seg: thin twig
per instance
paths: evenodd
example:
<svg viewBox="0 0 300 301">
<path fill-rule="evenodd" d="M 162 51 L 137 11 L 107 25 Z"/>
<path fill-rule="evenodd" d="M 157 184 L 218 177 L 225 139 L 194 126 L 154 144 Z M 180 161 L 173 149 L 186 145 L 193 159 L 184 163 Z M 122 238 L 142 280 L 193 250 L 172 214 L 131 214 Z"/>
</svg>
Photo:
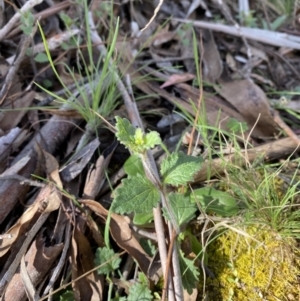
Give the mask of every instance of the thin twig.
<svg viewBox="0 0 300 301">
<path fill-rule="evenodd" d="M 300 140 L 299 138 L 292 130 L 282 119 L 280 116 L 278 111 L 276 110 L 274 110 L 273 113 L 273 118 L 276 123 L 284 130 L 286 134 L 298 144 L 298 147 L 300 144 Z"/>
<path fill-rule="evenodd" d="M 149 21 L 141 31 L 142 31 L 146 30 L 153 21 L 155 18 L 160 9 L 160 8 L 162 5 L 164 0 L 159 0 L 159 2 L 157 6 L 154 11 L 154 13 L 150 20 Z"/>
<path fill-rule="evenodd" d="M 10 67 L 5 78 L 5 81 L 1 89 L 0 94 L 0 106 L 4 100 L 7 93 L 12 84 L 12 83 L 15 78 L 21 64 L 26 54 L 26 52 L 33 37 L 36 32 L 37 26 L 34 26 L 34 27 L 30 35 L 25 35 L 23 39 L 21 41 L 19 45 L 19 53 L 17 57 L 15 57 L 15 59 L 13 63 Z"/>
</svg>

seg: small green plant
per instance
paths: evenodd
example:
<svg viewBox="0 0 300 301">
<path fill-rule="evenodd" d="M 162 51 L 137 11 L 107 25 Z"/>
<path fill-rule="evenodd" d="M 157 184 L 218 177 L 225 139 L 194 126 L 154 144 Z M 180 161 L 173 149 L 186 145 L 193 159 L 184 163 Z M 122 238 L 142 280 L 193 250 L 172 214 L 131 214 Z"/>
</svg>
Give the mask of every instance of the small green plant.
<svg viewBox="0 0 300 301">
<path fill-rule="evenodd" d="M 157 132 L 152 132 L 144 134 L 141 129 L 133 127 L 127 119 L 116 117 L 117 139 L 139 157 L 149 179 L 145 175 L 140 173 L 141 169 L 137 169 L 135 174 L 133 171 L 128 177 L 122 181 L 122 185 L 116 191 L 116 197 L 113 203 L 113 210 L 121 214 L 127 213 L 144 214 L 150 214 L 160 201 L 161 192 L 164 196 L 167 204 L 164 211 L 165 218 L 171 221 L 178 235 L 180 231 L 180 226 L 189 221 L 193 218 L 197 208 L 195 204 L 191 202 L 188 194 L 179 192 L 174 188 L 184 185 L 193 180 L 193 176 L 201 167 L 202 159 L 186 155 L 182 152 L 175 152 L 169 155 L 161 164 L 160 172 L 162 177 L 162 181 L 157 178 L 150 163 L 147 158 L 147 150 L 161 144 L 161 140 Z M 173 187 L 173 192 L 166 193 L 169 186 Z"/>
<path fill-rule="evenodd" d="M 177 234 L 181 232 L 183 226 L 193 219 L 197 210 L 196 203 L 191 201 L 191 195 L 187 188 L 188 183 L 193 180 L 194 174 L 201 169 L 202 158 L 187 155 L 182 152 L 176 152 L 169 154 L 162 162 L 160 166 L 161 179 L 157 177 L 153 170 L 153 168 L 147 157 L 147 151 L 157 145 L 163 145 L 158 133 L 153 131 L 146 134 L 139 128 L 132 126 L 128 120 L 116 117 L 117 122 L 116 127 L 117 131 L 116 136 L 118 140 L 128 148 L 134 155 L 133 159 L 129 163 L 125 164 L 128 174 L 128 178 L 122 180 L 122 185 L 116 189 L 115 194 L 116 196 L 112 205 L 112 210 L 118 213 L 123 214 L 133 213 L 138 217 L 138 221 L 148 222 L 153 219 L 152 212 L 153 208 L 157 206 L 163 197 L 165 204 L 163 211 L 164 218 L 171 222 Z M 183 253 L 179 251 L 179 262 L 181 271 L 183 287 L 191 294 L 197 280 L 199 274 L 192 261 L 184 257 Z"/>
<path fill-rule="evenodd" d="M 27 12 L 23 12 L 20 18 L 21 23 L 20 28 L 26 36 L 29 36 L 32 32 L 34 27 L 35 19 L 33 15 L 30 11 L 25 11 Z"/>
<path fill-rule="evenodd" d="M 112 299 L 112 295 L 113 283 L 111 278 L 114 274 L 119 268 L 121 262 L 121 258 L 116 256 L 115 252 L 111 249 L 107 247 L 98 248 L 95 255 L 95 265 L 100 266 L 97 272 L 101 275 L 105 275 L 109 283 L 109 287 L 108 300 L 129 301 L 134 301 L 141 300 L 150 301 L 154 299 L 148 287 L 149 285 L 147 277 L 142 273 L 138 273 L 138 281 L 131 285 L 129 289 L 129 293 L 127 297 L 121 297 L 117 295 Z M 128 282 L 128 286 L 130 285 Z"/>
</svg>

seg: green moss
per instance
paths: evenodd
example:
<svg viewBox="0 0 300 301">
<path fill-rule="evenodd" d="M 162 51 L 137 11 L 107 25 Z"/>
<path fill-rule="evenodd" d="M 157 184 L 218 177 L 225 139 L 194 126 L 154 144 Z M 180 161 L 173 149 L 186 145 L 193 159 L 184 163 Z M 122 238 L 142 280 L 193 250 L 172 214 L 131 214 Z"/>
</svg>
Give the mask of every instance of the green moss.
<svg viewBox="0 0 300 301">
<path fill-rule="evenodd" d="M 268 228 L 255 227 L 251 226 L 242 230 L 252 237 L 243 235 L 231 230 L 227 231 L 214 240 L 207 248 L 208 260 L 208 268 L 213 272 L 214 276 L 206 279 L 205 291 L 209 300 L 218 301 L 216 300 L 225 301 L 229 300 L 240 301 L 249 300 L 253 301 L 258 300 L 266 300 L 270 301 L 285 300 L 299 300 L 299 285 L 297 279 L 300 271 L 299 266 L 299 253 L 296 249 L 296 244 L 295 240 L 289 239 L 283 239 L 277 234 L 273 232 Z"/>
</svg>

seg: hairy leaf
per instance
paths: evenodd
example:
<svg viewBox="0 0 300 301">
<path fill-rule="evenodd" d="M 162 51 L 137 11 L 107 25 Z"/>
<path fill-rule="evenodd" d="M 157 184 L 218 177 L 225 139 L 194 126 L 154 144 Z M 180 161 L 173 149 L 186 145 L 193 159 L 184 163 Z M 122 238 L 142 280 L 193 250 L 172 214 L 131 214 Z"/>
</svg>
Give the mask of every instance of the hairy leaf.
<svg viewBox="0 0 300 301">
<path fill-rule="evenodd" d="M 179 263 L 181 272 L 182 279 L 182 283 L 184 288 L 190 295 L 193 293 L 193 289 L 196 288 L 196 284 L 198 280 L 199 277 L 199 273 L 197 269 L 194 265 L 192 260 L 185 258 L 183 253 L 180 249 Z"/>
<path fill-rule="evenodd" d="M 107 275 L 114 271 L 114 270 L 118 269 L 121 261 L 121 257 L 117 257 L 113 258 L 116 254 L 115 253 L 112 249 L 105 247 L 101 248 L 98 248 L 95 255 L 95 265 L 97 266 L 102 265 L 101 267 L 97 269 L 98 274 L 103 274 Z"/>
<path fill-rule="evenodd" d="M 176 219 L 179 226 L 180 226 L 185 223 L 188 223 L 195 215 L 195 211 L 196 213 L 197 209 L 196 203 L 191 203 L 191 201 L 189 197 L 178 193 L 170 193 L 168 197 L 170 207 Z M 165 216 L 169 221 L 170 219 L 168 212 L 165 207 L 163 210 Z"/>
<path fill-rule="evenodd" d="M 164 183 L 174 185 L 174 186 L 185 185 L 189 182 L 193 180 L 193 177 L 196 172 L 200 170 L 201 166 L 202 158 L 198 157 L 195 157 L 187 155 L 182 152 L 174 152 L 162 162 L 161 167 L 161 173 L 163 177 Z"/>
<path fill-rule="evenodd" d="M 238 205 L 236 201 L 229 193 L 222 191 L 217 190 L 211 187 L 204 187 L 195 190 L 192 192 L 191 197 L 192 201 L 196 201 L 200 203 L 202 207 L 205 212 L 212 212 L 222 216 L 232 216 L 237 213 L 239 209 Z"/>
<path fill-rule="evenodd" d="M 140 156 L 137 154 L 133 154 L 127 159 L 124 165 L 124 170 L 128 176 L 136 176 L 137 174 L 144 175 L 145 175 L 144 169 Z"/>
<path fill-rule="evenodd" d="M 143 273 L 139 273 L 139 283 L 135 283 L 129 290 L 129 294 L 127 300 L 130 301 L 138 301 L 142 300 L 145 301 L 149 301 L 153 300 L 153 296 L 152 296 L 151 292 L 148 287 L 148 281 L 146 277 Z"/>
<path fill-rule="evenodd" d="M 159 133 L 155 132 L 154 131 L 146 134 L 143 133 L 142 129 L 138 128 L 134 128 L 127 119 L 123 119 L 117 116 L 116 118 L 117 122 L 116 125 L 117 131 L 116 136 L 119 141 L 132 151 L 138 153 L 143 153 L 147 150 L 161 143 L 161 139 L 160 138 Z"/>
<path fill-rule="evenodd" d="M 116 116 L 116 122 L 117 120 L 116 127 L 117 131 L 116 136 L 118 140 L 128 148 L 130 148 L 135 145 L 135 139 L 134 137 L 136 129 L 135 127 L 131 125 L 131 124 L 127 119 Z"/>
<path fill-rule="evenodd" d="M 122 185 L 116 189 L 116 197 L 113 203 L 113 211 L 121 214 L 128 213 L 149 213 L 149 211 L 157 205 L 160 199 L 160 194 L 156 187 L 145 177 L 139 175 L 122 180 Z"/>
</svg>

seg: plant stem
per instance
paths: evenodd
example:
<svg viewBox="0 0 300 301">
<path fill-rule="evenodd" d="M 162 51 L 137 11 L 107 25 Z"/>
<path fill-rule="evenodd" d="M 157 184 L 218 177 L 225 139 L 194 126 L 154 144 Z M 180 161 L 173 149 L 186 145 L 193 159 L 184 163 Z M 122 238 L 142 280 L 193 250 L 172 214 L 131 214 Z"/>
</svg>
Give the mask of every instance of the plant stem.
<svg viewBox="0 0 300 301">
<path fill-rule="evenodd" d="M 169 204 L 168 199 L 159 179 L 158 179 L 153 170 L 151 163 L 148 158 L 146 154 L 140 154 L 144 169 L 145 169 L 149 178 L 161 193 L 161 198 L 163 207 L 167 209 L 171 222 L 171 223 L 177 235 L 178 234 L 180 233 L 180 228 L 176 219 L 173 211 L 170 205 Z"/>
<path fill-rule="evenodd" d="M 111 299 L 112 292 L 113 288 L 113 283 L 110 278 L 107 278 L 107 279 L 109 283 L 108 298 L 107 300 L 110 301 Z"/>
</svg>

